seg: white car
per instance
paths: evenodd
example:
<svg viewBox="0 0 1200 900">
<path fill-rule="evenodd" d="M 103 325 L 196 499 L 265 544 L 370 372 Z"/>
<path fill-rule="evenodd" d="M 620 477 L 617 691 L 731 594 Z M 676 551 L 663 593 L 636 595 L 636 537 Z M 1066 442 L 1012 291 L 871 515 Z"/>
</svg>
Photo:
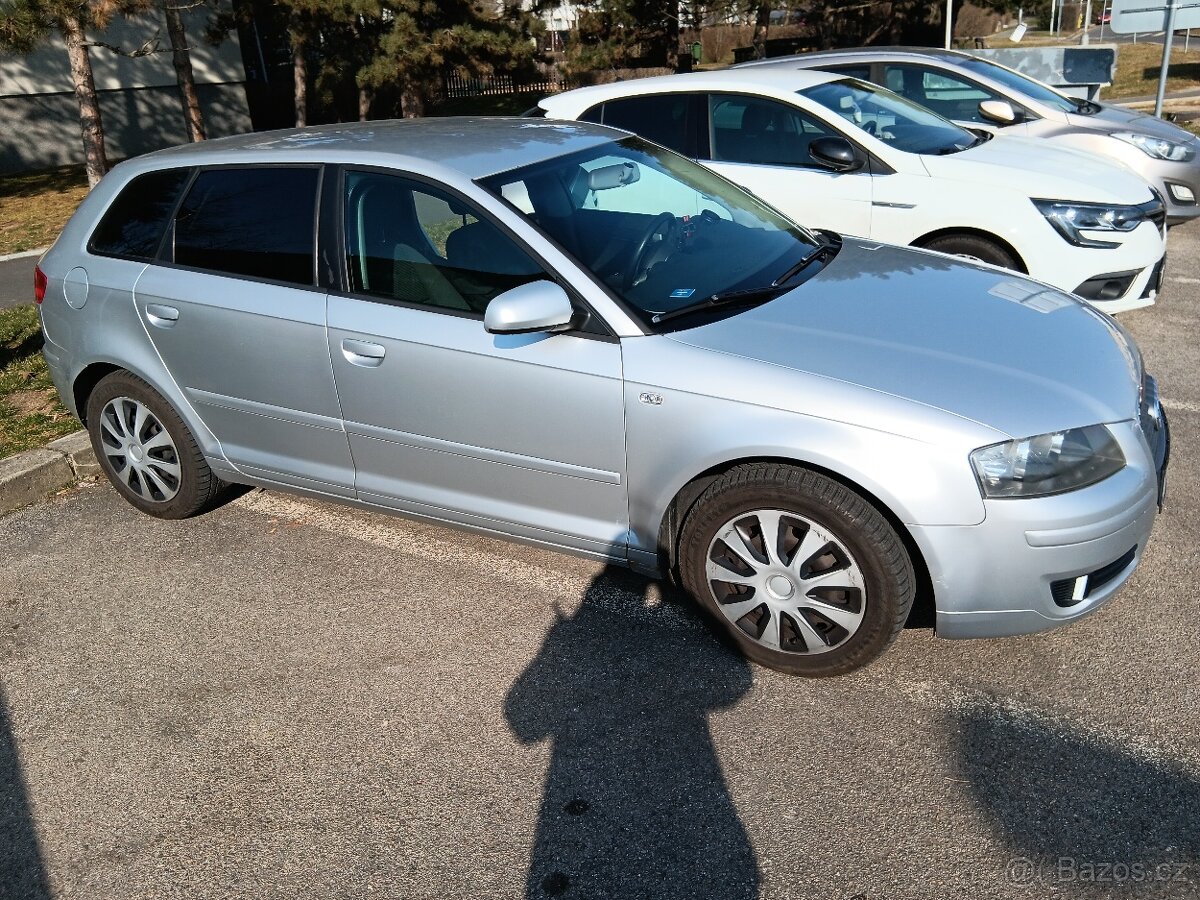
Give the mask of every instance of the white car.
<svg viewBox="0 0 1200 900">
<path fill-rule="evenodd" d="M 701 161 L 806 225 L 896 244 L 918 246 L 1017 270 L 1080 296 L 1106 312 L 1115 313 L 1153 304 L 1162 280 L 1165 257 L 1165 208 L 1161 197 L 1142 179 L 1122 166 L 1030 139 L 971 132 L 874 84 L 835 74 L 763 67 L 658 77 L 578 89 L 542 99 L 535 115 L 595 122 L 626 129 Z"/>
</svg>

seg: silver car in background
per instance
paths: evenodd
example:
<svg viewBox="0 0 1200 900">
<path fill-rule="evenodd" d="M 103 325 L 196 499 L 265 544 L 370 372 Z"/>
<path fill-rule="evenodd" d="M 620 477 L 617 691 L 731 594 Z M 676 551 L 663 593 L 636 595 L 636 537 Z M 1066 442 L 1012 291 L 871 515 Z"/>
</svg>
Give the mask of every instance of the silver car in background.
<svg viewBox="0 0 1200 900">
<path fill-rule="evenodd" d="M 818 52 L 751 62 L 742 66 L 778 66 L 831 71 L 877 83 L 964 126 L 1000 129 L 1002 133 L 1045 138 L 1058 144 L 1120 161 L 1148 181 L 1166 200 L 1169 225 L 1180 224 L 1200 215 L 1200 138 L 1175 124 L 1123 107 L 1071 97 L 995 61 L 959 51 L 925 48 L 883 47 Z"/>
<path fill-rule="evenodd" d="M 1096 610 L 1133 574 L 1151 533 L 1166 468 L 1167 425 L 1135 344 L 1117 323 L 1073 297 L 1009 272 L 934 254 L 805 230 L 711 171 L 646 141 L 602 126 L 545 121 L 444 119 L 331 127 L 217 140 L 147 155 L 119 165 L 87 198 L 38 268 L 37 291 L 51 372 L 65 403 L 85 421 L 102 467 L 120 494 L 147 514 L 176 519 L 210 509 L 228 483 L 258 485 L 451 524 L 676 577 L 735 645 L 757 662 L 803 676 L 846 673 L 873 660 L 897 637 L 915 603 L 931 604 L 943 637 L 985 637 L 1041 631 Z"/>
</svg>

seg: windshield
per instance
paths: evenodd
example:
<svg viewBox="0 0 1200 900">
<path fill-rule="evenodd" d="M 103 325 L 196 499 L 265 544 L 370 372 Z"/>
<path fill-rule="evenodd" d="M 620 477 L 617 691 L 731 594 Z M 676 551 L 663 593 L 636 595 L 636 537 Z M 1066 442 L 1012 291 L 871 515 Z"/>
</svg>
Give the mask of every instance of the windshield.
<svg viewBox="0 0 1200 900">
<path fill-rule="evenodd" d="M 1072 99 L 1061 94 L 1044 84 L 998 64 L 980 58 L 959 59 L 959 64 L 965 69 L 990 78 L 1013 91 L 1062 111 L 1073 113 L 1079 112 L 1082 107 L 1087 106 L 1086 102 Z"/>
<path fill-rule="evenodd" d="M 820 104 L 877 139 L 901 151 L 919 154 L 946 154 L 964 150 L 980 142 L 976 135 L 928 110 L 882 87 L 854 79 L 846 79 L 822 84 L 797 93 Z"/>
<path fill-rule="evenodd" d="M 745 191 L 694 162 L 634 136 L 483 179 L 480 184 L 524 214 L 645 321 L 705 299 L 768 285 L 822 242 Z M 709 315 L 728 315 L 732 311 L 723 309 Z"/>
</svg>

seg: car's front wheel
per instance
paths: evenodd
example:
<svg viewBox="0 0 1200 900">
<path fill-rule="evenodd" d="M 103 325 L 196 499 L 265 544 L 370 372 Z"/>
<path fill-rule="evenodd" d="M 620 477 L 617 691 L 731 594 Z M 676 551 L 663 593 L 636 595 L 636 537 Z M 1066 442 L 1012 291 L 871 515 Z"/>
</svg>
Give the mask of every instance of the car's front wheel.
<svg viewBox="0 0 1200 900">
<path fill-rule="evenodd" d="M 894 529 L 874 506 L 844 485 L 809 469 L 773 464 L 754 464 L 734 468 L 713 482 L 695 503 L 682 526 L 679 553 L 680 576 L 685 587 L 748 658 L 765 666 L 795 675 L 820 676 L 843 674 L 869 664 L 887 648 L 903 628 L 915 597 L 915 576 L 907 550 Z"/>
<path fill-rule="evenodd" d="M 211 470 L 191 432 L 168 402 L 141 379 L 128 372 L 120 371 L 108 375 L 97 384 L 87 402 L 87 426 L 95 454 L 103 470 L 118 492 L 130 503 L 147 514 L 166 519 L 185 518 L 205 510 L 225 486 Z"/>
</svg>

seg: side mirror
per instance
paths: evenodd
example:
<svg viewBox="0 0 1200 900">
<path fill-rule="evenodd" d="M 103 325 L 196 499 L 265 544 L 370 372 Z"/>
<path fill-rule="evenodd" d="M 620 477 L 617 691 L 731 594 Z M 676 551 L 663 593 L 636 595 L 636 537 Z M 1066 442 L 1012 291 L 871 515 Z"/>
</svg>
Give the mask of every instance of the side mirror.
<svg viewBox="0 0 1200 900">
<path fill-rule="evenodd" d="M 861 168 L 863 164 L 852 144 L 844 138 L 827 136 L 818 138 L 812 141 L 809 147 L 809 153 L 812 159 L 823 167 L 838 172 L 849 172 Z"/>
<path fill-rule="evenodd" d="M 486 331 L 493 334 L 515 334 L 562 331 L 570 328 L 574 322 L 575 311 L 567 294 L 560 286 L 551 281 L 541 280 L 516 287 L 497 296 L 490 301 L 485 311 L 484 326 Z"/>
<path fill-rule="evenodd" d="M 1018 114 L 1011 104 L 1002 100 L 985 100 L 979 103 L 978 109 L 981 116 L 986 120 L 1002 125 L 1011 125 L 1018 121 Z"/>
</svg>

